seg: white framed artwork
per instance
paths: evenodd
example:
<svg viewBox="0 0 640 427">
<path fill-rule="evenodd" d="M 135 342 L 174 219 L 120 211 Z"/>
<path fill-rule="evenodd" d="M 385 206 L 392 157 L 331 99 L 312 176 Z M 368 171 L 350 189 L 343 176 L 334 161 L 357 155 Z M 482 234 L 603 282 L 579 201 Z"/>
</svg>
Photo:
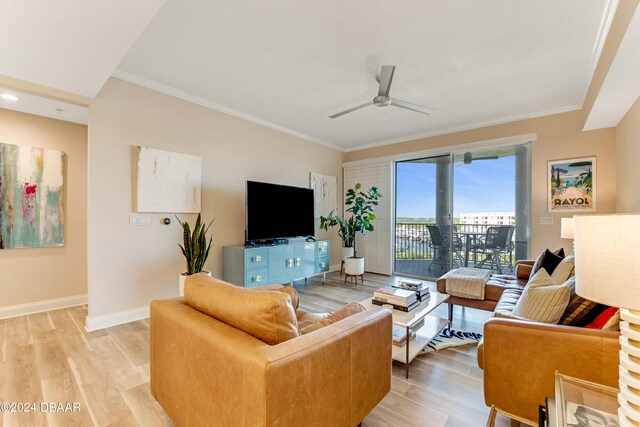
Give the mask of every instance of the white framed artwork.
<svg viewBox="0 0 640 427">
<path fill-rule="evenodd" d="M 136 204 L 135 211 L 150 213 L 197 213 L 201 211 L 201 157 L 197 156 L 156 149 L 148 147 L 137 146 L 137 163 Z"/>
<path fill-rule="evenodd" d="M 337 181 L 335 176 L 326 175 L 310 172 L 310 188 L 314 190 L 314 217 L 327 216 L 331 211 L 335 211 L 337 208 Z"/>
</svg>

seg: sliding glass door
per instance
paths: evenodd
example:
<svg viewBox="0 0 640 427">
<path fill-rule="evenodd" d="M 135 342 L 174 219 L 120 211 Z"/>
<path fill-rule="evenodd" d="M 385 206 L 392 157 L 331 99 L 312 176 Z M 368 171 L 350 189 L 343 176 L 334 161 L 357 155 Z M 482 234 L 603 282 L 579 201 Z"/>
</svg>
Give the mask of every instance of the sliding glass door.
<svg viewBox="0 0 640 427">
<path fill-rule="evenodd" d="M 410 160 L 396 163 L 396 198 L 395 250 L 394 271 L 399 274 L 421 277 L 425 276 L 438 277 L 450 269 L 452 264 L 451 213 L 452 155 L 440 156 Z"/>
<path fill-rule="evenodd" d="M 511 146 L 502 146 L 455 152 L 442 156 L 409 160 L 396 163 L 396 209 L 394 270 L 395 274 L 425 277 L 438 277 L 452 268 L 463 267 L 485 268 L 499 274 L 512 274 L 515 259 L 523 259 L 527 257 L 530 199 L 529 143 Z"/>
</svg>

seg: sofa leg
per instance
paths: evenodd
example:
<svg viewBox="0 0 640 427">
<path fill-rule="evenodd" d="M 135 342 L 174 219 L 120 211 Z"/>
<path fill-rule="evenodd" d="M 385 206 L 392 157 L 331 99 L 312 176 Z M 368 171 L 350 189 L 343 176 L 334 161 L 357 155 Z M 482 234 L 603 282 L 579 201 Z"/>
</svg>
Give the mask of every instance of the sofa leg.
<svg viewBox="0 0 640 427">
<path fill-rule="evenodd" d="M 448 326 L 450 330 L 451 329 L 453 318 L 453 307 L 454 307 L 452 303 L 449 303 L 448 306 L 448 318 L 449 322 Z"/>
<path fill-rule="evenodd" d="M 520 421 L 515 420 L 511 419 L 511 427 L 521 427 L 521 425 Z"/>
<path fill-rule="evenodd" d="M 495 421 L 497 413 L 497 411 L 494 405 L 492 405 L 490 409 L 490 412 L 487 421 L 486 427 L 494 427 L 495 425 Z"/>
</svg>

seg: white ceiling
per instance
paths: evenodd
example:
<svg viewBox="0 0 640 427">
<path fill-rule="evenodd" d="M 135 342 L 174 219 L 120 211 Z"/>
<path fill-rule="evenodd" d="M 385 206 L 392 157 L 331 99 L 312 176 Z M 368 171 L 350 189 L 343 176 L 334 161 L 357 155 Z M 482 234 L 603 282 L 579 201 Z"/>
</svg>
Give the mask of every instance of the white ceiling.
<svg viewBox="0 0 640 427">
<path fill-rule="evenodd" d="M 0 87 L 0 94 L 11 94 L 20 98 L 16 101 L 6 100 L 0 97 L 0 108 L 27 113 L 80 124 L 87 125 L 88 113 L 87 108 L 80 106 L 54 100 Z"/>
<path fill-rule="evenodd" d="M 0 3 L 0 74 L 88 97 L 95 97 L 110 74 L 345 151 L 581 108 L 617 0 L 543 0 L 423 1 L 388 2 L 367 0 L 308 2 L 289 0 L 266 2 L 255 0 L 227 1 L 169 0 L 60 0 L 45 2 L 34 0 L 7 0 Z M 619 51 L 629 53 L 626 60 L 617 58 L 593 108 L 590 126 L 610 125 L 626 111 L 619 100 L 633 97 L 628 89 L 636 84 L 617 76 L 636 70 L 634 36 L 628 34 Z M 434 108 L 437 112 L 430 117 L 397 108 L 367 108 L 333 120 L 328 115 L 371 100 L 378 90 L 375 78 L 382 64 L 397 65 L 390 96 Z M 18 103 L 0 101 L 0 107 L 86 124 L 84 108 L 22 94 Z M 607 99 L 617 101 L 616 114 Z"/>
<path fill-rule="evenodd" d="M 121 62 L 115 75 L 336 147 L 346 150 L 581 108 L 615 5 L 615 0 L 486 0 L 414 1 L 329 0 L 313 2 L 294 0 L 263 1 L 255 0 L 225 1 L 167 0 Z M 375 78 L 382 64 L 397 65 L 390 96 L 435 108 L 433 117 L 401 109 L 370 107 L 333 120 L 328 115 L 371 100 L 378 90 Z M 82 93 L 96 91 L 97 80 Z M 99 27 L 115 25 L 108 18 Z M 70 64 L 91 69 L 92 64 Z M 45 76 L 50 70 L 37 70 Z"/>
<path fill-rule="evenodd" d="M 624 116 L 640 95 L 640 55 L 637 54 L 640 50 L 640 8 L 637 8 L 633 16 L 595 101 L 585 124 L 584 130 L 590 130 L 617 126 L 619 122 Z"/>
<path fill-rule="evenodd" d="M 0 75 L 16 78 L 93 98 L 104 84 L 119 62 L 161 6 L 164 0 L 57 0 L 53 1 L 31 0 L 1 0 L 0 8 Z"/>
</svg>

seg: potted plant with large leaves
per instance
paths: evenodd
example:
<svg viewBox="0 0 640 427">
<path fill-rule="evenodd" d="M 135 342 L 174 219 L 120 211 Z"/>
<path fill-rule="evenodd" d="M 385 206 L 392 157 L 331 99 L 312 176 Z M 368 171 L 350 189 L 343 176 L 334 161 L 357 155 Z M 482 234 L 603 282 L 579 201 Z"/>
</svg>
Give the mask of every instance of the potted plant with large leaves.
<svg viewBox="0 0 640 427">
<path fill-rule="evenodd" d="M 347 257 L 348 258 L 354 255 L 354 249 L 353 247 L 355 234 L 353 218 L 346 219 L 341 216 L 334 213 L 332 210 L 327 217 L 321 216 L 320 219 L 320 228 L 326 231 L 330 228 L 334 227 L 338 227 L 338 234 L 342 241 L 343 242 L 341 254 L 341 258 L 343 265 Z M 341 269 L 341 275 L 342 273 L 342 267 Z"/>
<path fill-rule="evenodd" d="M 215 219 L 211 221 L 208 225 L 202 222 L 200 212 L 197 217 L 196 222 L 192 231 L 190 224 L 186 221 L 182 221 L 176 217 L 183 231 L 183 244 L 178 244 L 186 261 L 186 271 L 180 274 L 179 278 L 180 290 L 180 296 L 184 295 L 184 285 L 186 277 L 205 271 L 209 276 L 211 273 L 203 270 L 206 261 L 213 243 L 213 230 L 212 225 Z M 211 228 L 211 234 L 208 240 L 207 237 Z"/>
<path fill-rule="evenodd" d="M 350 243 L 349 247 L 353 247 L 353 254 L 345 258 L 345 272 L 350 275 L 362 275 L 364 272 L 364 258 L 357 255 L 356 246 L 356 237 L 357 233 L 366 234 L 367 232 L 374 231 L 375 208 L 379 203 L 379 199 L 382 195 L 375 186 L 366 191 L 361 191 L 362 187 L 361 183 L 356 183 L 354 188 L 347 190 L 345 200 L 345 206 L 348 206 L 345 212 L 345 217 L 333 215 L 333 211 L 327 218 L 320 217 L 320 227 L 326 230 L 330 227 L 335 226 L 339 226 L 339 234 L 342 239 L 344 244 Z"/>
</svg>

